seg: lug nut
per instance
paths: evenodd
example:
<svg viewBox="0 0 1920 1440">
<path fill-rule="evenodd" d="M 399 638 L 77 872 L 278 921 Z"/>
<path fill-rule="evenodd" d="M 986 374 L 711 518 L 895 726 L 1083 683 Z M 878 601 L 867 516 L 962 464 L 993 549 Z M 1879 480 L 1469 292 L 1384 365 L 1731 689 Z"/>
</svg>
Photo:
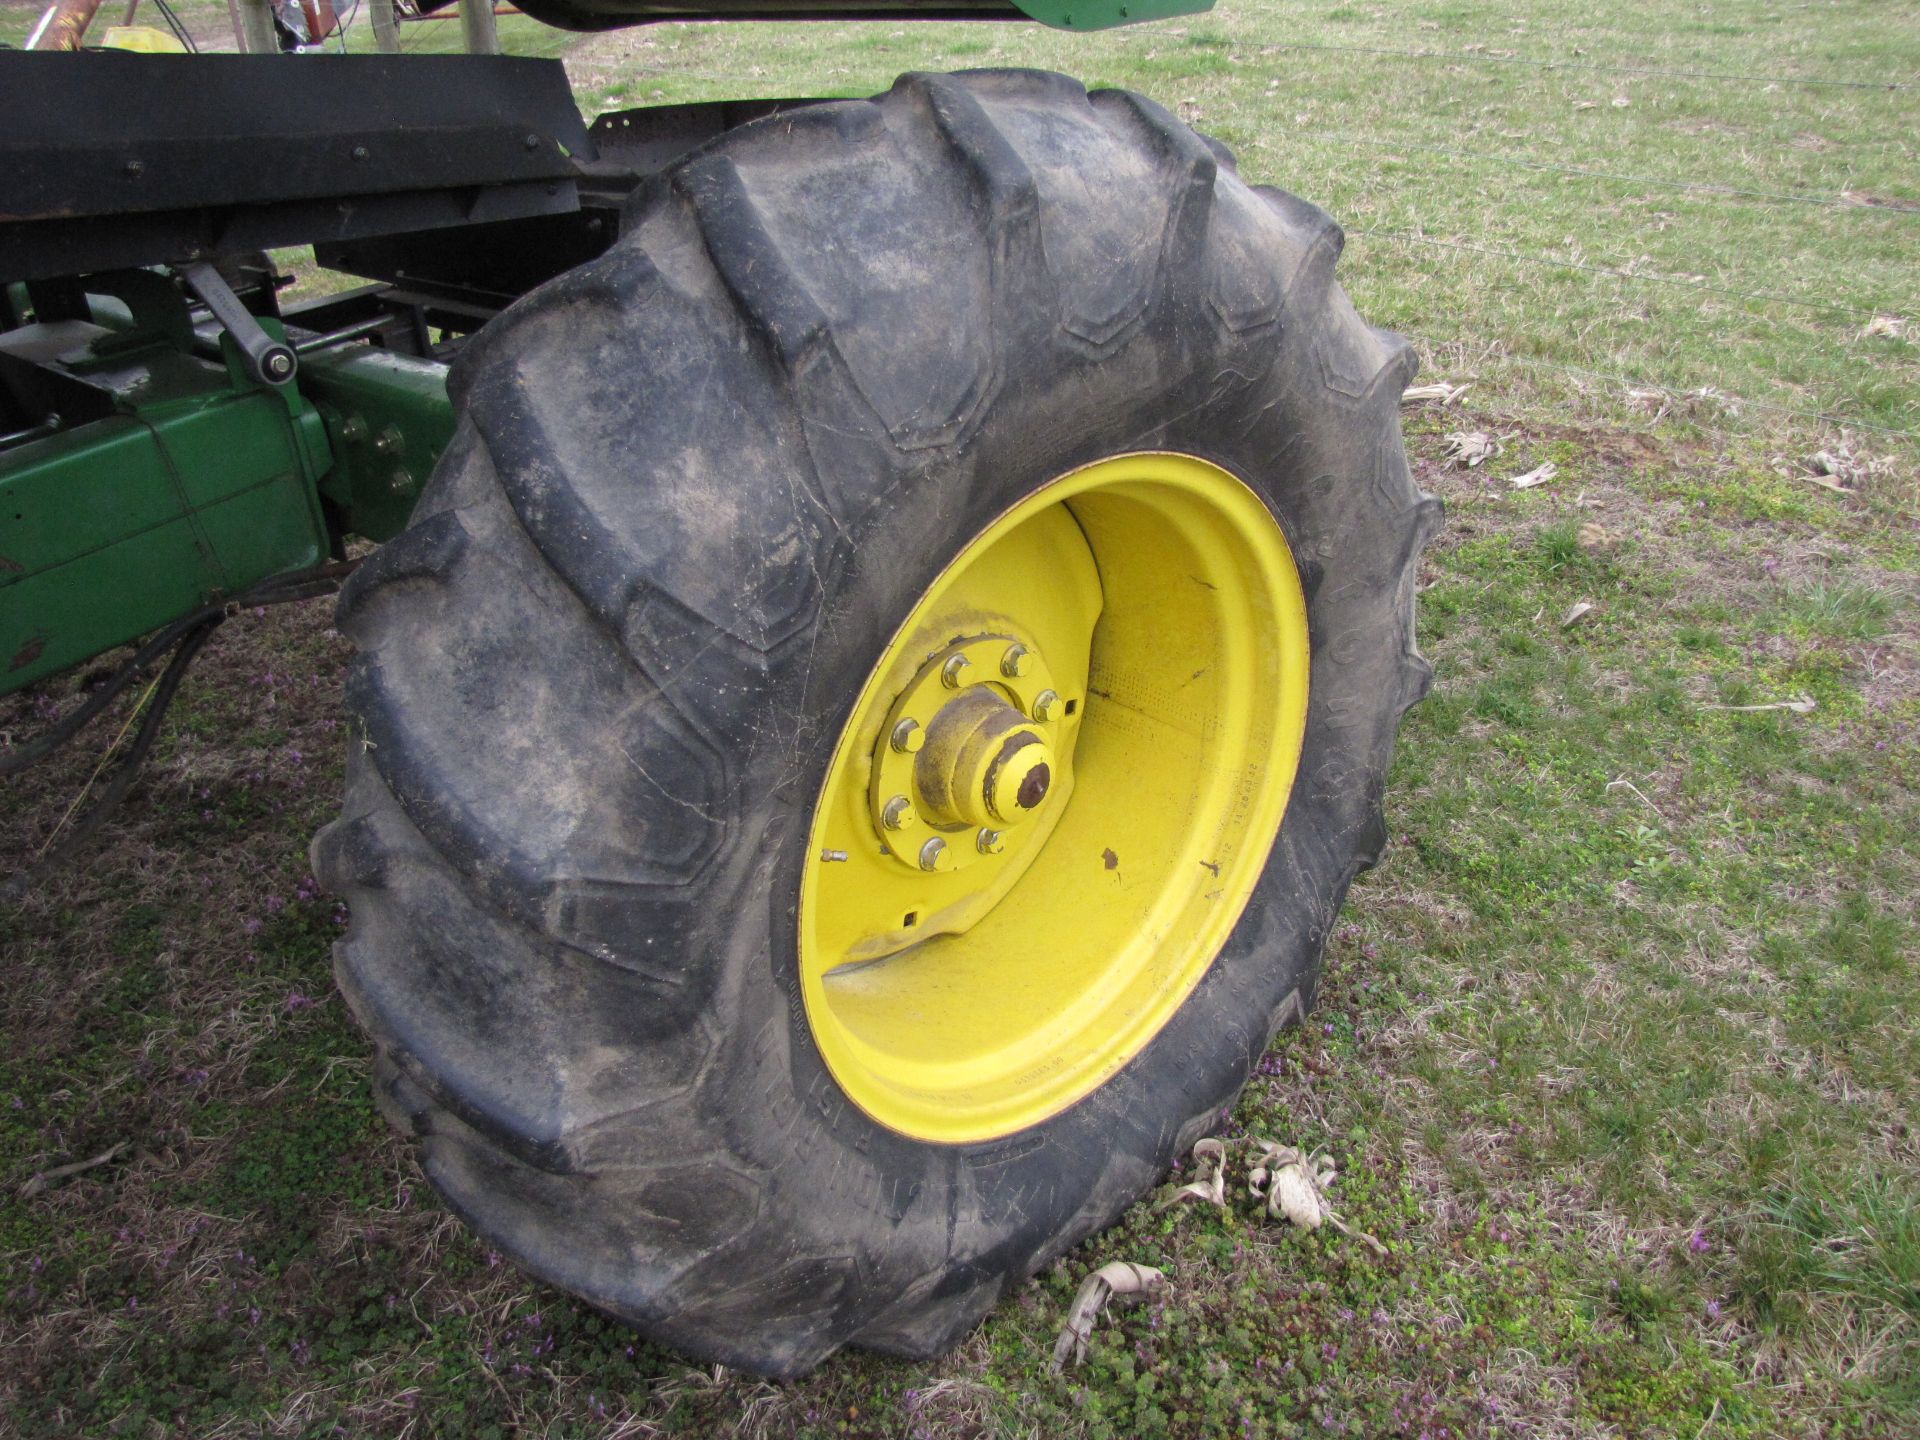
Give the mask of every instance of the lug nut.
<svg viewBox="0 0 1920 1440">
<path fill-rule="evenodd" d="M 1032 712 L 1034 720 L 1046 722 L 1053 720 L 1060 706 L 1060 697 L 1053 689 L 1043 690 L 1035 699 Z"/>
<path fill-rule="evenodd" d="M 1000 661 L 1000 671 L 1006 678 L 1022 678 L 1032 670 L 1032 657 L 1027 647 L 1016 643 L 1007 648 Z"/>
<path fill-rule="evenodd" d="M 935 836 L 926 841 L 919 852 L 918 867 L 924 871 L 933 871 L 943 868 L 943 862 L 948 863 L 946 853 L 946 843 L 942 838 Z"/>
<path fill-rule="evenodd" d="M 898 722 L 891 732 L 890 741 L 891 748 L 898 753 L 911 754 L 919 752 L 925 744 L 925 734 L 916 720 L 908 717 Z"/>
<path fill-rule="evenodd" d="M 990 828 L 983 828 L 978 831 L 976 838 L 976 848 L 982 855 L 995 855 L 1004 851 L 1004 835 L 1002 831 Z"/>
<path fill-rule="evenodd" d="M 888 830 L 900 830 L 911 824 L 915 817 L 911 800 L 906 795 L 897 795 L 890 798 L 882 808 L 882 822 Z"/>
<path fill-rule="evenodd" d="M 942 684 L 950 689 L 957 688 L 962 684 L 962 676 L 971 664 L 970 658 L 964 653 L 952 655 L 943 665 L 941 671 Z"/>
</svg>

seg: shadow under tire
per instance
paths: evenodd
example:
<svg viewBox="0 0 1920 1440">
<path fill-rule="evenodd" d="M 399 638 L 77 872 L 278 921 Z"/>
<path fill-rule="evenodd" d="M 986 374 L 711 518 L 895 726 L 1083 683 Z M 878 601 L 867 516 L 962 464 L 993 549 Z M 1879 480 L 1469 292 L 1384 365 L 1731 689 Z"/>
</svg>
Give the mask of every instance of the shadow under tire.
<svg viewBox="0 0 1920 1440">
<path fill-rule="evenodd" d="M 742 127 L 683 159 L 636 194 L 615 248 L 522 300 L 468 346 L 450 377 L 459 425 L 408 530 L 361 566 L 341 600 L 355 736 L 343 815 L 314 841 L 316 873 L 352 907 L 335 965 L 342 991 L 376 1044 L 378 1097 L 454 1210 L 521 1266 L 680 1352 L 774 1376 L 798 1376 L 847 1343 L 920 1358 L 955 1345 L 1010 1286 L 1113 1220 L 1219 1119 L 1278 1028 L 1311 1006 L 1322 948 L 1351 879 L 1381 854 L 1383 786 L 1400 717 L 1430 682 L 1413 640 L 1415 566 L 1440 509 L 1410 481 L 1396 410 L 1415 365 L 1407 344 L 1360 321 L 1333 277 L 1341 232 L 1314 206 L 1240 181 L 1227 152 L 1142 98 L 1038 72 L 905 76 L 885 96 L 814 107 Z M 1012 1071 L 977 1112 L 886 1108 L 910 1061 L 862 1080 L 814 986 L 802 899 L 821 871 L 831 771 L 865 779 L 891 762 L 858 738 L 878 676 L 916 643 L 903 627 L 979 539 L 1074 475 L 1128 476 L 1155 456 L 1269 517 L 1297 579 L 1305 653 L 1272 657 L 1300 674 L 1277 831 L 1243 837 L 1246 884 L 1208 900 L 1203 852 L 1187 902 L 1230 907 L 1177 986 L 1139 980 L 1151 1015 L 1105 1063 L 1024 1110 Z M 1151 544 L 1113 541 L 1080 498 L 1066 499 L 1107 597 L 1086 652 L 1063 655 L 1086 764 L 1054 827 L 1014 846 L 1018 864 L 1077 866 L 1124 896 L 1151 837 L 1097 845 L 1065 818 L 1096 786 L 1098 746 L 1144 717 L 1205 749 L 1260 690 L 1222 689 L 1182 710 L 1177 677 L 1119 694 L 1108 685 L 1129 609 L 1119 577 Z M 919 964 L 962 939 L 946 935 L 880 963 Z M 1017 878 L 993 905 L 1046 904 Z"/>
</svg>

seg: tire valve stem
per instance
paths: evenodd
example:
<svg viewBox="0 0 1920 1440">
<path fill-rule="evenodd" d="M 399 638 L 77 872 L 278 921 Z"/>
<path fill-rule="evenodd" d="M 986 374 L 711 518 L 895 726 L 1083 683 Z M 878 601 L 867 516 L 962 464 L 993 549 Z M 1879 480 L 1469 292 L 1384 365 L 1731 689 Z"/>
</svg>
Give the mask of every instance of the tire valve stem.
<svg viewBox="0 0 1920 1440">
<path fill-rule="evenodd" d="M 819 858 L 823 862 L 829 863 L 846 862 L 849 858 L 849 852 L 843 849 L 826 848 L 821 850 Z"/>
</svg>

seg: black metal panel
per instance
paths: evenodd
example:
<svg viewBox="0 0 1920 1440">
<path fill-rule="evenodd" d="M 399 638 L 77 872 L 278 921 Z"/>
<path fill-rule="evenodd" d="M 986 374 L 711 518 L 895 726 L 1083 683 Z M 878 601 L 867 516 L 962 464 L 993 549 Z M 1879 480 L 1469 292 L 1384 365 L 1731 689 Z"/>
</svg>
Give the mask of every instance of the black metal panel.
<svg viewBox="0 0 1920 1440">
<path fill-rule="evenodd" d="M 558 61 L 476 56 L 151 56 L 110 52 L 36 53 L 0 51 L 0 279 L 17 280 L 278 246 L 566 212 L 578 206 L 574 182 L 594 149 Z"/>
<path fill-rule="evenodd" d="M 613 170 L 638 178 L 656 172 L 690 150 L 739 125 L 803 107 L 824 103 L 821 99 L 781 98 L 775 99 L 721 101 L 640 107 L 602 114 L 595 119 L 590 130 L 600 161 L 592 168 L 597 177 Z"/>
<path fill-rule="evenodd" d="M 599 116 L 590 129 L 598 159 L 584 168 L 578 212 L 444 230 L 384 235 L 315 247 L 318 261 L 328 268 L 390 282 L 431 311 L 434 325 L 465 333 L 541 283 L 598 256 L 618 238 L 623 201 L 638 182 L 699 145 L 737 126 L 823 101 L 797 98 L 712 102 L 641 107 Z"/>
<path fill-rule="evenodd" d="M 154 214 L 0 225 L 0 280 L 30 279 L 224 255 L 401 232 L 415 232 L 536 215 L 573 212 L 579 202 L 573 181 L 434 192 L 422 192 L 164 212 Z"/>
<path fill-rule="evenodd" d="M 316 259 L 327 268 L 390 282 L 433 294 L 436 298 L 497 311 L 544 281 L 600 255 L 617 235 L 617 211 L 597 208 L 566 215 L 529 218 L 451 230 L 384 236 L 316 247 Z"/>
<path fill-rule="evenodd" d="M 469 56 L 150 56 L 105 51 L 74 53 L 0 52 L 0 221 L 250 203 L 571 177 L 570 157 L 591 158 L 590 142 L 558 61 Z"/>
</svg>

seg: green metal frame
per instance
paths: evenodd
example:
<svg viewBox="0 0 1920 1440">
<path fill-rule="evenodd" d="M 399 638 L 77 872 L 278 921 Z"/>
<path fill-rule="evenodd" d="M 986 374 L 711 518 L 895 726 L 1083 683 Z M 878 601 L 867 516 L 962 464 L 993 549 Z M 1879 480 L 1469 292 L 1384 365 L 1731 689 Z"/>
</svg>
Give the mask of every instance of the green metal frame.
<svg viewBox="0 0 1920 1440">
<path fill-rule="evenodd" d="M 421 489 L 453 434 L 455 422 L 446 387 L 445 365 L 359 344 L 310 355 L 303 365 L 298 385 L 319 411 L 334 442 L 334 466 L 320 479 L 319 494 L 335 532 L 385 542 L 405 527 Z"/>
<path fill-rule="evenodd" d="M 160 338 L 142 350 L 120 349 L 111 360 L 132 382 L 117 394 L 114 414 L 0 455 L 0 692 L 11 691 L 149 631 L 223 595 L 234 594 L 271 575 L 316 564 L 328 554 L 329 536 L 314 484 L 332 460 L 321 416 L 295 392 L 277 395 L 246 382 L 234 354 L 224 368 L 196 360 Z"/>
<path fill-rule="evenodd" d="M 296 385 L 274 388 L 250 381 L 231 340 L 223 337 L 220 359 L 193 353 L 193 329 L 184 297 L 157 273 L 124 272 L 86 282 L 92 322 L 66 321 L 13 339 L 39 348 L 35 358 L 110 399 L 112 414 L 0 452 L 0 694 L 12 692 L 273 576 L 310 567 L 337 553 L 349 533 L 383 541 L 400 530 L 454 425 L 442 365 L 356 345 L 311 355 Z M 262 319 L 263 328 L 284 339 L 276 321 Z"/>
<path fill-rule="evenodd" d="M 1212 8 L 1214 0 L 1014 0 L 1020 10 L 1033 19 L 1052 28 L 1079 31 L 1093 31 L 1150 20 L 1202 13 Z"/>
</svg>

